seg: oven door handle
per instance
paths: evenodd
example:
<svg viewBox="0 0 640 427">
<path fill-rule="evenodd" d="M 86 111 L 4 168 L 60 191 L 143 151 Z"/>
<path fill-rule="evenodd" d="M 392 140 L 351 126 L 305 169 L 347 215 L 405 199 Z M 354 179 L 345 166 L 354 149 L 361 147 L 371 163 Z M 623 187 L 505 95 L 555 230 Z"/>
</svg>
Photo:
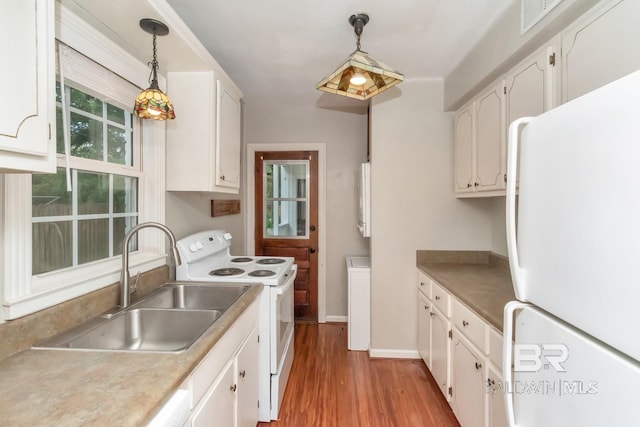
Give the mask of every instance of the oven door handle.
<svg viewBox="0 0 640 427">
<path fill-rule="evenodd" d="M 297 274 L 297 265 L 293 264 L 289 274 L 288 272 L 289 277 L 285 282 L 285 283 L 279 286 L 274 287 L 273 291 L 274 289 L 275 294 L 279 295 L 283 294 L 289 290 L 289 289 L 293 284 L 295 280 L 295 278 Z"/>
</svg>

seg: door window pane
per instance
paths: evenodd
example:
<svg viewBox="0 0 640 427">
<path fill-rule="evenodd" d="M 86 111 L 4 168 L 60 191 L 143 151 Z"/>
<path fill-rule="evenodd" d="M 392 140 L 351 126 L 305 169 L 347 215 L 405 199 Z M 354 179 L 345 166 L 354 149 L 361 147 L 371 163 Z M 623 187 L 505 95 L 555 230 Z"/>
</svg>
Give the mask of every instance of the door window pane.
<svg viewBox="0 0 640 427">
<path fill-rule="evenodd" d="M 308 208 L 307 197 L 308 169 L 309 161 L 292 161 L 265 161 L 263 182 L 264 182 L 263 197 L 265 205 L 263 210 L 264 214 L 263 222 L 264 226 L 264 237 L 304 237 L 308 236 L 307 212 Z"/>
</svg>

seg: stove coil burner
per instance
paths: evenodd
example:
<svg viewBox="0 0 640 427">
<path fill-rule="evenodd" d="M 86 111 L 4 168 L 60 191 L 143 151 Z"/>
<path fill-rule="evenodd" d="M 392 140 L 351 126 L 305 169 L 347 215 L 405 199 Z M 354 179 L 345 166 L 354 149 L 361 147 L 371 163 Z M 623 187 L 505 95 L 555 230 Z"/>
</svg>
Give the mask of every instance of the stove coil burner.
<svg viewBox="0 0 640 427">
<path fill-rule="evenodd" d="M 219 268 L 221 269 L 217 269 L 210 272 L 209 275 L 214 276 L 232 276 L 239 275 L 245 272 L 243 271 L 245 270 L 238 268 Z"/>
<path fill-rule="evenodd" d="M 247 257 L 236 257 L 238 258 L 233 258 L 232 257 L 231 262 L 236 263 L 245 263 L 253 261 L 253 258 Z"/>
<path fill-rule="evenodd" d="M 249 273 L 248 276 L 255 277 L 267 277 L 274 276 L 276 273 L 274 271 L 268 270 L 256 270 Z"/>
<path fill-rule="evenodd" d="M 264 259 L 261 259 L 255 262 L 258 264 L 269 265 L 273 265 L 278 264 L 285 263 L 285 260 L 280 258 L 268 258 Z"/>
</svg>

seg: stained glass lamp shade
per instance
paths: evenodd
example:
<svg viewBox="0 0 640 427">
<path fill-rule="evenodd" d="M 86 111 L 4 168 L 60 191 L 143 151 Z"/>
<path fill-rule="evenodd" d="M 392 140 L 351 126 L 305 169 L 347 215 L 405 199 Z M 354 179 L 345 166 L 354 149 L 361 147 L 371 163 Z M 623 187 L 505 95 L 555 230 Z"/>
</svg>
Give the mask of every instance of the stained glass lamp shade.
<svg viewBox="0 0 640 427">
<path fill-rule="evenodd" d="M 169 33 L 168 27 L 161 22 L 151 19 L 142 19 L 140 22 L 140 27 L 153 35 L 153 59 L 150 65 L 152 66 L 150 87 L 142 91 L 136 98 L 134 108 L 134 113 L 138 116 L 144 119 L 165 120 L 175 118 L 174 108 L 168 96 L 159 89 L 157 78 L 157 74 L 158 64 L 157 60 L 156 39 L 157 35 L 163 36 Z"/>
<path fill-rule="evenodd" d="M 366 14 L 355 14 L 350 17 L 349 22 L 354 26 L 354 30 L 357 36 L 357 48 L 338 68 L 323 79 L 315 86 L 318 90 L 362 100 L 366 100 L 403 81 L 404 76 L 381 62 L 374 59 L 366 52 L 360 50 L 360 35 L 365 24 L 370 20 Z"/>
</svg>

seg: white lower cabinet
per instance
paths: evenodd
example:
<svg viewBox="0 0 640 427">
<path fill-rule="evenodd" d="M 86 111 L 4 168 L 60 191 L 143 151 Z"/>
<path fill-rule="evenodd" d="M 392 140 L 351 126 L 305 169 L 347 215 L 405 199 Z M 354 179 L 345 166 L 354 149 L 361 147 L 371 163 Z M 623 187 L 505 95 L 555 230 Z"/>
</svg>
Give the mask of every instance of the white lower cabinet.
<svg viewBox="0 0 640 427">
<path fill-rule="evenodd" d="M 451 402 L 453 410 L 461 425 L 467 427 L 482 427 L 484 423 L 484 402 L 485 386 L 483 370 L 484 364 L 484 356 L 454 327 L 452 334 L 452 378 L 451 387 L 452 391 Z"/>
<path fill-rule="evenodd" d="M 450 322 L 435 306 L 430 313 L 431 321 L 431 371 L 441 390 L 448 400 L 450 400 L 450 340 L 449 335 L 450 331 Z"/>
<path fill-rule="evenodd" d="M 238 354 L 236 360 L 235 384 L 237 384 L 236 427 L 255 427 L 258 421 L 258 368 L 257 359 L 258 349 L 257 328 L 251 335 Z"/>
<path fill-rule="evenodd" d="M 418 351 L 421 357 L 429 369 L 431 369 L 431 357 L 430 353 L 431 339 L 430 315 L 431 311 L 431 304 L 428 298 L 419 292 L 418 301 L 418 323 L 417 332 L 418 334 L 417 339 Z"/>
<path fill-rule="evenodd" d="M 241 315 L 200 362 L 180 388 L 191 393 L 191 412 L 186 425 L 194 427 L 256 427 L 258 420 L 258 338 L 257 329 L 258 305 L 256 300 Z"/>
<path fill-rule="evenodd" d="M 257 421 L 258 384 L 257 365 L 257 331 L 255 327 L 234 358 L 228 362 L 194 412 L 193 420 L 191 426 L 196 427 L 221 426 L 250 427 L 255 427 Z"/>
<path fill-rule="evenodd" d="M 417 310 L 418 350 L 441 390 L 451 406 L 462 427 L 499 427 L 506 426 L 502 374 L 497 364 L 501 363 L 502 334 L 455 297 L 448 293 L 445 288 L 419 270 L 418 277 Z M 435 297 L 439 296 L 437 305 Z"/>
<path fill-rule="evenodd" d="M 234 409 L 236 397 L 236 386 L 234 380 L 234 363 L 230 362 L 225 367 L 221 375 L 218 379 L 212 386 L 209 392 L 195 410 L 191 425 L 195 427 L 222 426 L 234 426 Z"/>
<path fill-rule="evenodd" d="M 488 363 L 487 367 L 486 380 L 485 384 L 486 388 L 487 414 L 486 427 L 507 427 L 506 411 L 505 404 L 505 390 L 501 370 L 495 367 L 492 363 Z"/>
</svg>

